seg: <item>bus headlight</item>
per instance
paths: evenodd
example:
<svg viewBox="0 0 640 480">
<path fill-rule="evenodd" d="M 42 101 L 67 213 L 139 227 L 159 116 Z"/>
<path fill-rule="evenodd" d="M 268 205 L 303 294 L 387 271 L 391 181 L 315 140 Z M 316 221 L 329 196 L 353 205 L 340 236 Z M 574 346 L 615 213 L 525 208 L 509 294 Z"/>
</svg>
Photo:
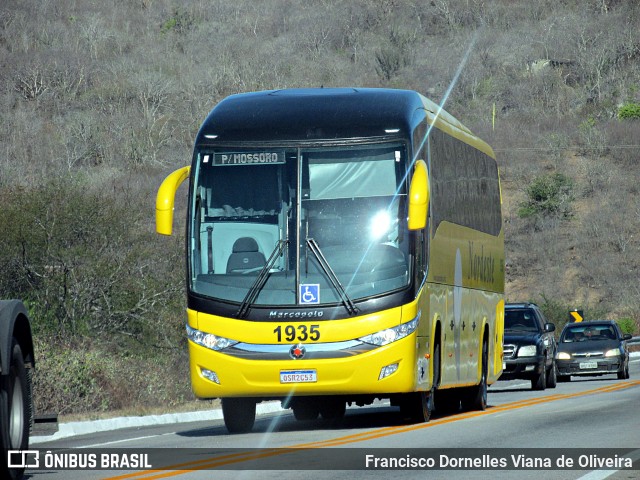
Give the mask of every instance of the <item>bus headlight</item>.
<svg viewBox="0 0 640 480">
<path fill-rule="evenodd" d="M 518 352 L 518 357 L 530 357 L 535 356 L 537 352 L 537 348 L 536 345 L 528 345 L 520 348 Z"/>
<path fill-rule="evenodd" d="M 239 342 L 227 338 L 204 332 L 194 329 L 188 325 L 186 325 L 187 337 L 196 344 L 215 351 L 219 351 L 234 345 Z"/>
<path fill-rule="evenodd" d="M 364 343 L 371 344 L 377 346 L 383 346 L 392 343 L 408 336 L 415 331 L 418 325 L 420 314 L 417 317 L 410 321 L 395 327 L 376 332 L 360 338 L 358 340 Z"/>
</svg>

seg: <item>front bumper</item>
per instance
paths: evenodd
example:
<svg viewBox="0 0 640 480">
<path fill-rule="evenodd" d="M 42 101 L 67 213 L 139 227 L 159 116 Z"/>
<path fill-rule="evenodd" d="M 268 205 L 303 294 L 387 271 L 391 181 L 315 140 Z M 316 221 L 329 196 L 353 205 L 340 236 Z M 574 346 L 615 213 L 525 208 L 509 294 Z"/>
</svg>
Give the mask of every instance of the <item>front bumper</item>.
<svg viewBox="0 0 640 480">
<path fill-rule="evenodd" d="M 418 362 L 415 351 L 416 333 L 396 342 L 361 354 L 343 358 L 330 358 L 294 360 L 255 360 L 236 357 L 207 349 L 190 341 L 189 346 L 192 389 L 198 398 L 250 397 L 275 398 L 299 395 L 376 394 L 408 392 L 415 391 L 418 365 L 423 365 L 425 380 L 429 380 L 429 361 Z M 312 383 L 281 383 L 281 372 L 309 372 L 314 371 L 317 377 Z M 381 380 L 379 377 L 382 367 L 397 363 L 397 371 Z M 203 375 L 205 369 L 215 371 L 219 378 L 219 383 L 215 383 Z M 431 386 L 426 382 L 424 388 Z"/>
<path fill-rule="evenodd" d="M 590 376 L 610 374 L 615 374 L 623 369 L 624 362 L 622 357 L 592 357 L 588 359 L 584 358 L 565 360 L 558 359 L 556 362 L 558 373 L 560 375 Z"/>
<path fill-rule="evenodd" d="M 535 356 L 533 357 L 527 357 L 512 359 L 505 359 L 503 363 L 503 372 L 499 379 L 500 380 L 529 379 L 541 374 L 545 367 L 546 359 L 544 356 Z"/>
</svg>

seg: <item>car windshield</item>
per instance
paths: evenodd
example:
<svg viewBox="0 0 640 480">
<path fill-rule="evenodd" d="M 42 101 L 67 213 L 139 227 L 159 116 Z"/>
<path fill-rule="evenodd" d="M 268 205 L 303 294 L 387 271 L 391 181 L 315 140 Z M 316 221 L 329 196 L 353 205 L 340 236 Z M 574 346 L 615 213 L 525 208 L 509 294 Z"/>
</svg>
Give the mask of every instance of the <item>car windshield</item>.
<svg viewBox="0 0 640 480">
<path fill-rule="evenodd" d="M 195 184 L 191 207 L 190 250 L 190 287 L 195 293 L 220 300 L 239 303 L 243 312 L 251 305 L 327 305 L 345 303 L 353 310 L 350 302 L 403 289 L 409 284 L 409 237 L 406 231 L 407 212 L 403 165 L 406 150 L 399 143 L 316 148 L 204 149 L 197 152 Z"/>
<path fill-rule="evenodd" d="M 527 310 L 507 310 L 505 313 L 505 331 L 520 332 L 538 332 L 537 322 L 532 313 Z"/>
<path fill-rule="evenodd" d="M 587 326 L 581 325 L 567 328 L 562 336 L 561 342 L 565 343 L 610 340 L 615 340 L 617 337 L 613 328 L 608 325 Z"/>
</svg>

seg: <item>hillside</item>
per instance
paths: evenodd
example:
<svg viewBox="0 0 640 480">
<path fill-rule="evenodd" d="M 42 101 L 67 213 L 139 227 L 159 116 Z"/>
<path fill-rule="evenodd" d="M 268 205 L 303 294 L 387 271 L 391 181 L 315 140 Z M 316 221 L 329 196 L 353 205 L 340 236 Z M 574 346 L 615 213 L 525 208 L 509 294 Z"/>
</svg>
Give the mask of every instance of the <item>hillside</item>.
<svg viewBox="0 0 640 480">
<path fill-rule="evenodd" d="M 626 319 L 638 329 L 640 302 L 640 199 L 638 181 L 640 174 L 640 4 L 632 0 L 511 0 L 434 0 L 427 2 L 400 0 L 225 1 L 173 0 L 4 0 L 0 5 L 0 262 L 0 297 L 23 297 L 34 317 L 39 359 L 36 389 L 38 410 L 68 413 L 179 404 L 192 398 L 188 381 L 184 329 L 183 239 L 158 237 L 153 232 L 155 190 L 166 174 L 190 160 L 192 144 L 200 122 L 217 102 L 231 93 L 265 89 L 319 86 L 361 86 L 415 89 L 438 102 L 496 149 L 502 176 L 507 256 L 507 300 L 538 302 L 558 325 L 565 321 L 569 308 L 582 308 L 588 316 Z"/>
</svg>

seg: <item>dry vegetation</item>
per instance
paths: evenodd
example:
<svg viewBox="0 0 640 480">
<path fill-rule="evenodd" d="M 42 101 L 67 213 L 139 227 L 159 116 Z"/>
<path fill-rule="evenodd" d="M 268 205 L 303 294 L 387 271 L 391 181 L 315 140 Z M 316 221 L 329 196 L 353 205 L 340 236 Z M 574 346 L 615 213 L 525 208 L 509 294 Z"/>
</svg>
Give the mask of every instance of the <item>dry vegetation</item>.
<svg viewBox="0 0 640 480">
<path fill-rule="evenodd" d="M 640 197 L 638 189 L 640 144 L 640 4 L 633 0 L 430 0 L 310 0 L 302 3 L 285 0 L 4 0 L 0 5 L 0 237 L 0 296 L 26 299 L 36 325 L 39 365 L 36 387 L 38 410 L 65 413 L 175 404 L 191 399 L 185 357 L 182 240 L 157 238 L 153 233 L 154 190 L 165 174 L 189 161 L 193 139 L 203 117 L 225 95 L 249 90 L 315 86 L 376 86 L 415 89 L 438 101 L 491 144 L 498 153 L 503 182 L 508 265 L 507 300 L 539 302 L 557 323 L 564 322 L 568 308 L 583 308 L 588 315 L 640 320 Z"/>
</svg>

